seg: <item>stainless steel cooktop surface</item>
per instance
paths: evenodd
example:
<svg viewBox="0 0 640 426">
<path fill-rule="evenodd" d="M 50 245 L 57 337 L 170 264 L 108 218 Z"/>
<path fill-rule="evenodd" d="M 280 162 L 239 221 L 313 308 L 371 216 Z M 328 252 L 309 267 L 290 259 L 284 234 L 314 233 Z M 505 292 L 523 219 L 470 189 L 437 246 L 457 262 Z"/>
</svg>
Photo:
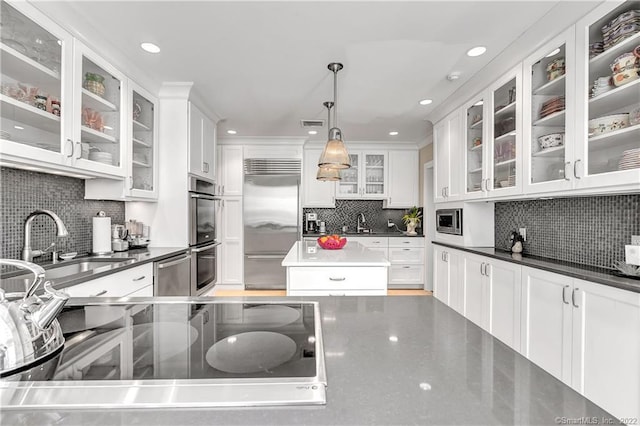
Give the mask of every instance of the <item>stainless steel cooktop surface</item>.
<svg viewBox="0 0 640 426">
<path fill-rule="evenodd" d="M 164 301 L 159 300 L 119 302 L 107 301 L 66 307 L 59 318 L 67 342 L 50 381 L 32 381 L 23 376 L 20 381 L 0 380 L 0 399 L 3 409 L 45 408 L 138 407 L 204 407 L 325 404 L 326 379 L 319 309 L 317 302 L 289 303 L 274 301 L 253 303 L 230 301 L 205 302 L 201 299 L 173 299 Z"/>
</svg>

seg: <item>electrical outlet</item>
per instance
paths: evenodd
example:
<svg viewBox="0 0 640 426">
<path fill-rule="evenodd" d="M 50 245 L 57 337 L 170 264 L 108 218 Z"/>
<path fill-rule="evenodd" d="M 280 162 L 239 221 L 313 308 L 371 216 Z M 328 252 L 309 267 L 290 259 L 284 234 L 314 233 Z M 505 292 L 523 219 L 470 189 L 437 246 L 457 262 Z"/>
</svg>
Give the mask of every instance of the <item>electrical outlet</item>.
<svg viewBox="0 0 640 426">
<path fill-rule="evenodd" d="M 631 238 L 631 245 L 640 245 L 640 235 L 632 235 Z"/>
<path fill-rule="evenodd" d="M 525 242 L 527 239 L 526 232 L 526 228 L 519 228 L 519 232 Z"/>
</svg>

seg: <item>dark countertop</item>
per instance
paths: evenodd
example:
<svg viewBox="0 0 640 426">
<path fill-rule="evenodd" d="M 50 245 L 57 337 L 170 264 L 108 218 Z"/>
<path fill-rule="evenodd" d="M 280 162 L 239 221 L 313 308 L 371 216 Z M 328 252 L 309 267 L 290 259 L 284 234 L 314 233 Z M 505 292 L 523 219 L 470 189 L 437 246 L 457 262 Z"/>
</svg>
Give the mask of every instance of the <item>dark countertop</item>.
<svg viewBox="0 0 640 426">
<path fill-rule="evenodd" d="M 320 300 L 326 368 L 328 379 L 327 404 L 323 406 L 253 408 L 183 409 L 88 410 L 84 411 L 62 410 L 3 411 L 3 424 L 20 425 L 214 425 L 316 425 L 539 424 L 558 424 L 563 419 L 584 419 L 597 418 L 601 425 L 604 420 L 619 423 L 612 416 L 433 297 L 346 297 L 287 298 L 279 300 L 289 303 L 294 300 Z M 238 300 L 255 302 L 256 298 L 232 298 Z"/>
<path fill-rule="evenodd" d="M 378 232 L 374 231 L 373 233 L 336 233 L 339 235 L 347 237 L 409 237 L 424 237 L 424 235 L 420 234 L 412 236 L 409 236 L 401 232 Z M 323 234 L 317 233 L 303 233 L 302 236 L 305 237 L 319 237 L 323 235 L 332 235 L 332 233 L 327 233 Z"/>
<path fill-rule="evenodd" d="M 97 268 L 79 273 L 59 278 L 51 278 L 54 288 L 61 289 L 115 273 L 147 263 L 157 261 L 174 256 L 188 250 L 188 247 L 150 247 L 148 248 L 134 249 L 122 252 L 118 252 L 107 255 L 89 255 L 77 257 L 66 261 L 60 261 L 55 264 L 51 263 L 41 263 L 39 265 L 45 268 L 45 274 L 48 269 L 53 269 L 82 260 L 105 259 L 122 259 L 125 263 L 114 265 L 106 264 Z M 2 287 L 7 293 L 27 291 L 25 287 L 33 280 L 32 274 L 29 281 L 16 279 L 11 278 L 17 273 L 9 273 L 2 276 Z"/>
<path fill-rule="evenodd" d="M 562 261 L 549 259 L 536 256 L 517 254 L 491 247 L 465 247 L 453 244 L 436 241 L 433 241 L 434 244 L 481 255 L 509 262 L 540 269 L 576 278 L 640 293 L 640 280 L 616 275 L 614 270 L 605 268 L 593 267 Z"/>
</svg>

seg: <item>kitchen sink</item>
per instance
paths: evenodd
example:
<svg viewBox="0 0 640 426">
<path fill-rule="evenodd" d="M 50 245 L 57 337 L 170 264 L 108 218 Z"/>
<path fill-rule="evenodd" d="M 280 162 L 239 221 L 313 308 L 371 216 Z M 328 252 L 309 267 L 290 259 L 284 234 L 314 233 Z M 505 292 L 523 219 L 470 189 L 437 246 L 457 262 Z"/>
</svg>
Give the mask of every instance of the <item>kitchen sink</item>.
<svg viewBox="0 0 640 426">
<path fill-rule="evenodd" d="M 53 281 L 54 285 L 66 282 L 82 277 L 106 271 L 126 265 L 134 262 L 136 259 L 118 258 L 120 259 L 102 258 L 82 258 L 49 265 L 42 265 L 45 269 L 45 279 Z M 7 293 L 24 293 L 33 280 L 33 275 L 21 271 L 14 273 L 8 273 L 0 276 L 0 288 L 4 289 Z"/>
</svg>

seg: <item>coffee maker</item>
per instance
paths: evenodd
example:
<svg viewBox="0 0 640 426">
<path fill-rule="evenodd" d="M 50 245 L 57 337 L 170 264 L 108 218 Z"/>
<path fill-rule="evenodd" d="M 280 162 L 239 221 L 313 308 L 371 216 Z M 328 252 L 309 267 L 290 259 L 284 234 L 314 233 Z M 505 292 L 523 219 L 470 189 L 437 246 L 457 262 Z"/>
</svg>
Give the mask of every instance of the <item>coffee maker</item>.
<svg viewBox="0 0 640 426">
<path fill-rule="evenodd" d="M 305 232 L 308 233 L 314 233 L 318 232 L 318 230 L 317 213 L 307 213 L 306 215 L 305 226 Z"/>
</svg>

